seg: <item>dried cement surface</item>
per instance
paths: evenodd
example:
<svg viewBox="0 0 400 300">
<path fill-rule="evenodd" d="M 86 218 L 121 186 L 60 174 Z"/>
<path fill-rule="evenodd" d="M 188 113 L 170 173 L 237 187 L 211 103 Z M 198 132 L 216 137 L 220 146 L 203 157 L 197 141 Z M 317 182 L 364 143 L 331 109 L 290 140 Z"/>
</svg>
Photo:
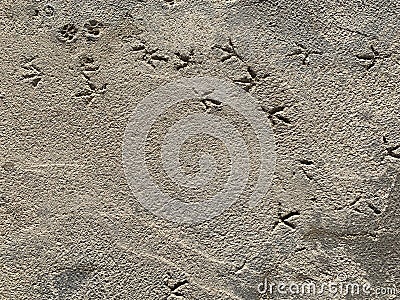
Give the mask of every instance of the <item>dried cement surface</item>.
<svg viewBox="0 0 400 300">
<path fill-rule="evenodd" d="M 400 214 L 400 2 L 394 0 L 372 1 L 316 1 L 206 0 L 202 1 L 126 0 L 37 1 L 1 0 L 0 8 L 0 299 L 245 299 L 395 299 L 396 295 L 345 295 L 341 294 L 307 295 L 259 293 L 262 282 L 315 282 L 319 284 L 339 281 L 371 285 L 371 291 L 400 284 L 399 220 Z M 272 130 L 276 147 L 276 163 L 270 188 L 258 204 L 251 208 L 239 201 L 211 220 L 195 224 L 177 224 L 153 214 L 141 205 L 127 183 L 122 161 L 124 133 L 131 116 L 142 99 L 168 82 L 196 76 L 220 78 L 236 85 L 256 100 L 255 109 L 259 109 Z M 216 178 L 200 197 L 212 193 L 224 184 L 231 163 L 223 145 L 208 136 L 190 141 L 182 148 L 189 173 L 199 171 L 190 162 L 198 160 L 198 148 L 207 148 L 220 166 Z M 220 103 L 204 102 L 199 106 L 190 102 L 193 110 L 207 112 Z M 162 185 L 165 179 L 155 166 L 155 181 Z M 152 128 L 156 135 L 166 129 L 161 121 Z M 153 167 L 159 157 L 155 155 L 148 165 Z M 179 107 L 175 107 L 172 118 L 179 116 Z"/>
</svg>

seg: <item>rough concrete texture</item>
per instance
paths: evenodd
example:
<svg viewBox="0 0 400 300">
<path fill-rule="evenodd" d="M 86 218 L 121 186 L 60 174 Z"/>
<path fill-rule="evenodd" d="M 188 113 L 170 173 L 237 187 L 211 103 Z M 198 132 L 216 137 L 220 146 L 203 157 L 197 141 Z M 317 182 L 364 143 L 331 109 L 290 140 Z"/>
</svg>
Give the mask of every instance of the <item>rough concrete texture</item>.
<svg viewBox="0 0 400 300">
<path fill-rule="evenodd" d="M 253 0 L 223 1 L 105 0 L 49 1 L 1 0 L 0 5 L 0 240 L 0 299 L 357 299 L 395 299 L 397 295 L 347 295 L 341 294 L 307 295 L 259 293 L 259 285 L 266 279 L 272 282 L 344 282 L 370 284 L 372 289 L 399 286 L 400 152 L 400 3 L 396 0 L 351 0 L 271 1 Z M 127 184 L 122 163 L 123 137 L 130 117 L 141 100 L 161 86 L 177 79 L 195 76 L 209 76 L 233 82 L 252 95 L 273 130 L 277 157 L 273 180 L 269 191 L 254 209 L 239 201 L 219 216 L 198 224 L 177 224 L 152 214 L 139 203 Z M 230 165 L 222 150 L 214 153 L 217 162 Z"/>
</svg>

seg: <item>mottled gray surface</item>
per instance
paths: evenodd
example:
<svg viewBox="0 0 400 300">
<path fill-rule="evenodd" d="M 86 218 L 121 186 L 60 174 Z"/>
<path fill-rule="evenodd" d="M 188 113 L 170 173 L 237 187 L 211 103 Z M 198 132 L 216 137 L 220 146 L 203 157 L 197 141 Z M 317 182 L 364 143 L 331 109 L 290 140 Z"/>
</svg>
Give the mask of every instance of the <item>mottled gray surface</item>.
<svg viewBox="0 0 400 300">
<path fill-rule="evenodd" d="M 370 283 L 373 287 L 400 286 L 399 220 L 400 176 L 400 3 L 396 0 L 370 1 L 255 1 L 93 0 L 45 1 L 1 0 L 0 8 L 0 299 L 376 299 L 392 299 L 396 296 L 292 295 L 260 295 L 256 287 L 267 277 L 270 281 L 301 282 L 311 280 L 321 283 L 345 277 L 350 282 Z M 124 131 L 130 116 L 141 99 L 162 85 L 177 79 L 195 76 L 211 76 L 234 82 L 252 95 L 272 126 L 276 145 L 277 161 L 271 189 L 253 210 L 239 202 L 211 221 L 195 225 L 178 225 L 153 215 L 141 206 L 129 189 L 121 162 Z"/>
</svg>

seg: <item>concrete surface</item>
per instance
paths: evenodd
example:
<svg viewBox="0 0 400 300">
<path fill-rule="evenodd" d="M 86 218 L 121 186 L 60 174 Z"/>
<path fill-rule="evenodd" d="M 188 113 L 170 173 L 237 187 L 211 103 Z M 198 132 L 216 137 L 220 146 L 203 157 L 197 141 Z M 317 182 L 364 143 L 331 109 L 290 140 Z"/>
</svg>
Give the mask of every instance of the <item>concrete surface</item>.
<svg viewBox="0 0 400 300">
<path fill-rule="evenodd" d="M 1 0 L 0 8 L 0 299 L 321 299 L 395 299 L 396 295 L 326 293 L 322 295 L 270 294 L 259 289 L 264 280 L 275 283 L 344 282 L 371 285 L 371 290 L 400 286 L 399 219 L 400 175 L 400 2 L 395 0 L 319 1 L 206 0 L 202 1 L 126 0 L 37 1 Z M 276 163 L 270 189 L 253 209 L 239 201 L 213 219 L 199 223 L 178 224 L 157 216 L 143 207 L 129 187 L 122 163 L 124 132 L 139 103 L 158 88 L 176 80 L 198 76 L 218 78 L 236 85 L 255 100 L 254 108 L 262 112 L 275 140 Z M 221 188 L 226 180 L 231 163 L 223 144 L 209 136 L 188 141 L 182 149 L 188 175 L 198 172 L 198 149 L 204 146 L 220 168 L 200 198 Z M 157 155 L 147 161 L 159 184 L 164 184 Z M 194 109 L 205 113 L 216 104 L 211 99 Z M 166 129 L 161 125 L 153 128 L 157 134 Z"/>
</svg>

